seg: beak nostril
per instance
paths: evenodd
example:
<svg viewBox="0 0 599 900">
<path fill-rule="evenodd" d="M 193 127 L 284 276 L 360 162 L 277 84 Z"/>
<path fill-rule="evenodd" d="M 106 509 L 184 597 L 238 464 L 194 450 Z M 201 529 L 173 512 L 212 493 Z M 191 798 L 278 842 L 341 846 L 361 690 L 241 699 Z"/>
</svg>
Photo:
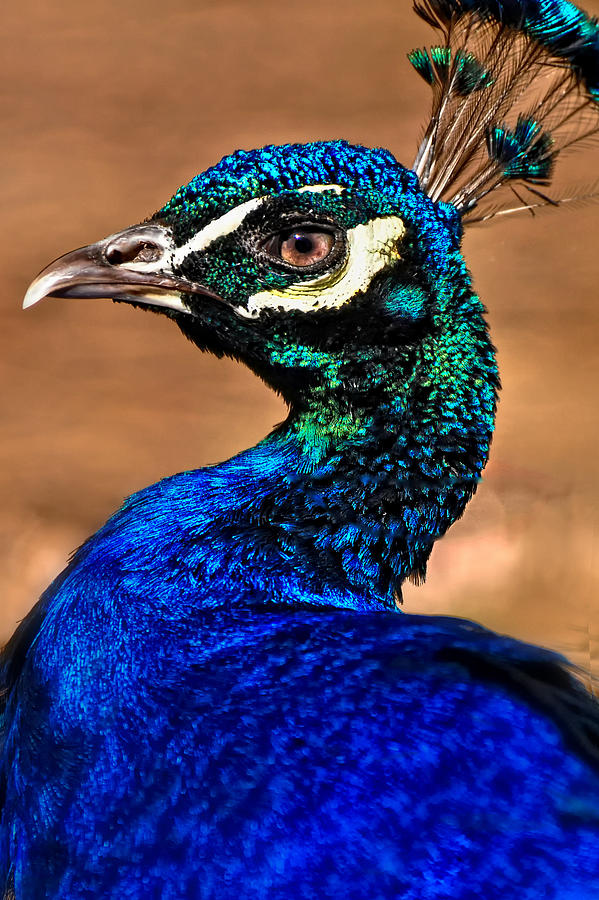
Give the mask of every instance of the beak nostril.
<svg viewBox="0 0 599 900">
<path fill-rule="evenodd" d="M 118 265 L 130 263 L 153 263 L 159 260 L 163 255 L 164 251 L 162 247 L 150 241 L 128 236 L 117 241 L 108 246 L 105 252 L 105 257 L 108 263 L 112 265 Z"/>
<path fill-rule="evenodd" d="M 118 265 L 123 262 L 123 258 L 122 254 L 116 247 L 111 247 L 106 250 L 105 257 L 108 263 L 112 265 Z"/>
</svg>

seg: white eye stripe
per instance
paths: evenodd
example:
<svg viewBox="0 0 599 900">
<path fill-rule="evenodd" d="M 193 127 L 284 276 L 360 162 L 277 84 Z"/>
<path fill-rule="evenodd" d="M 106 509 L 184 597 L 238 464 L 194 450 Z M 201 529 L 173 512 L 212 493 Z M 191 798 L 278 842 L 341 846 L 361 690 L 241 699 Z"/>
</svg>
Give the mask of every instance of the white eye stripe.
<svg viewBox="0 0 599 900">
<path fill-rule="evenodd" d="M 246 307 L 235 307 L 236 312 L 244 318 L 258 318 L 264 309 L 301 310 L 308 314 L 321 309 L 339 308 L 349 302 L 357 294 L 368 289 L 375 275 L 391 263 L 401 258 L 397 245 L 406 230 L 403 221 L 398 216 L 384 216 L 356 226 L 347 232 L 348 254 L 346 265 L 337 272 L 293 284 L 282 290 L 261 291 L 251 296 Z"/>
<path fill-rule="evenodd" d="M 309 192 L 318 193 L 323 193 L 330 191 L 338 195 L 339 195 L 346 189 L 342 186 L 334 184 L 325 184 L 323 185 L 311 185 L 303 187 L 296 191 L 298 193 L 305 193 Z"/>
<path fill-rule="evenodd" d="M 179 265 L 191 252 L 200 252 L 204 250 L 218 239 L 237 230 L 251 212 L 259 207 L 268 199 L 270 195 L 265 195 L 261 197 L 254 198 L 239 205 L 211 222 L 198 232 L 186 243 L 174 250 L 172 256 L 172 265 Z"/>
<path fill-rule="evenodd" d="M 263 204 L 266 200 L 270 199 L 271 195 L 264 195 L 245 202 L 230 210 L 218 218 L 212 221 L 188 240 L 185 244 L 173 250 L 170 261 L 172 265 L 180 265 L 185 258 L 192 252 L 200 252 L 205 250 L 218 239 L 234 232 L 241 226 L 249 214 Z M 321 193 L 329 191 L 339 194 L 345 189 L 338 185 L 307 185 L 294 193 L 304 193 L 308 192 Z"/>
</svg>

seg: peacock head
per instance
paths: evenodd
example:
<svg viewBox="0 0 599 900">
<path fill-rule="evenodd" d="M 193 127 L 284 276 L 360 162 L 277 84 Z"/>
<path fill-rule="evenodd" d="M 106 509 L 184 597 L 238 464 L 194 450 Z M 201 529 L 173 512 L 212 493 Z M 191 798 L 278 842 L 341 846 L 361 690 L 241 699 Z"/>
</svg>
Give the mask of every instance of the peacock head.
<svg viewBox="0 0 599 900">
<path fill-rule="evenodd" d="M 150 220 L 61 258 L 44 271 L 28 290 L 25 306 L 46 296 L 109 297 L 167 313 L 200 348 L 241 359 L 288 399 L 292 414 L 271 439 L 283 438 L 287 463 L 308 482 L 301 491 L 287 491 L 277 514 L 283 531 L 303 517 L 320 556 L 328 549 L 355 584 L 399 585 L 405 576 L 422 577 L 432 544 L 461 513 L 476 487 L 490 447 L 498 383 L 493 347 L 460 250 L 462 224 L 572 200 L 547 194 L 560 152 L 599 133 L 599 26 L 568 1 L 416 0 L 414 11 L 436 31 L 435 45 L 411 52 L 410 62 L 432 89 L 431 115 L 411 170 L 401 167 L 388 151 L 352 146 L 340 141 L 273 147 L 230 155 L 182 188 Z"/>
<path fill-rule="evenodd" d="M 266 442 L 283 440 L 286 470 L 307 481 L 301 491 L 286 491 L 277 502 L 277 521 L 296 523 L 307 518 L 307 533 L 312 534 L 319 521 L 318 555 L 329 554 L 329 569 L 340 569 L 358 589 L 384 595 L 389 606 L 405 575 L 422 578 L 432 543 L 458 517 L 474 490 L 488 454 L 494 418 L 497 381 L 494 356 L 478 299 L 474 296 L 460 251 L 461 219 L 455 207 L 430 200 L 420 189 L 416 174 L 398 164 L 388 151 L 351 146 L 344 142 L 323 142 L 234 153 L 181 188 L 150 220 L 60 258 L 40 275 L 26 295 L 26 306 L 47 295 L 67 297 L 111 297 L 168 314 L 200 348 L 241 359 L 287 398 L 291 411 L 287 422 Z"/>
<path fill-rule="evenodd" d="M 383 150 L 372 150 L 338 141 L 264 148 L 258 151 L 235 153 L 183 186 L 150 220 L 60 258 L 39 275 L 24 300 L 27 306 L 46 296 L 111 298 L 143 306 L 174 318 L 186 335 L 204 350 L 241 359 L 295 404 L 343 396 L 345 392 L 372 394 L 378 382 L 387 383 L 390 356 L 402 370 L 414 364 L 415 349 L 451 323 L 481 331 L 480 309 L 473 303 L 464 310 L 467 276 L 459 251 L 461 222 L 455 207 L 431 201 L 419 188 L 417 177 Z"/>
</svg>

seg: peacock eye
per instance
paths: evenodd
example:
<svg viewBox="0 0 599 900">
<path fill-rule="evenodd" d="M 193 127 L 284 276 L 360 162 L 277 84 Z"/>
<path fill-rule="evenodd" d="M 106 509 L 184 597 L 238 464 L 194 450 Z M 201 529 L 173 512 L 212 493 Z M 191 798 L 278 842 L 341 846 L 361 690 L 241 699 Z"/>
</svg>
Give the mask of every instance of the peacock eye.
<svg viewBox="0 0 599 900">
<path fill-rule="evenodd" d="M 308 267 L 324 261 L 330 254 L 335 244 L 335 237 L 333 233 L 315 228 L 302 227 L 284 231 L 270 237 L 264 244 L 264 250 L 272 257 L 295 267 Z"/>
</svg>

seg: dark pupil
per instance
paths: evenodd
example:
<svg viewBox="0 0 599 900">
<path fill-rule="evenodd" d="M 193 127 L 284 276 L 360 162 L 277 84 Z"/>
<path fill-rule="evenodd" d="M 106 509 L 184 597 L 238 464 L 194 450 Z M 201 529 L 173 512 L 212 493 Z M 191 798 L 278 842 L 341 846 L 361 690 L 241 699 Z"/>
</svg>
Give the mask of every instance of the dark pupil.
<svg viewBox="0 0 599 900">
<path fill-rule="evenodd" d="M 306 254 L 310 253 L 313 249 L 313 241 L 311 237 L 307 235 L 303 234 L 294 235 L 295 249 L 299 254 Z"/>
</svg>

